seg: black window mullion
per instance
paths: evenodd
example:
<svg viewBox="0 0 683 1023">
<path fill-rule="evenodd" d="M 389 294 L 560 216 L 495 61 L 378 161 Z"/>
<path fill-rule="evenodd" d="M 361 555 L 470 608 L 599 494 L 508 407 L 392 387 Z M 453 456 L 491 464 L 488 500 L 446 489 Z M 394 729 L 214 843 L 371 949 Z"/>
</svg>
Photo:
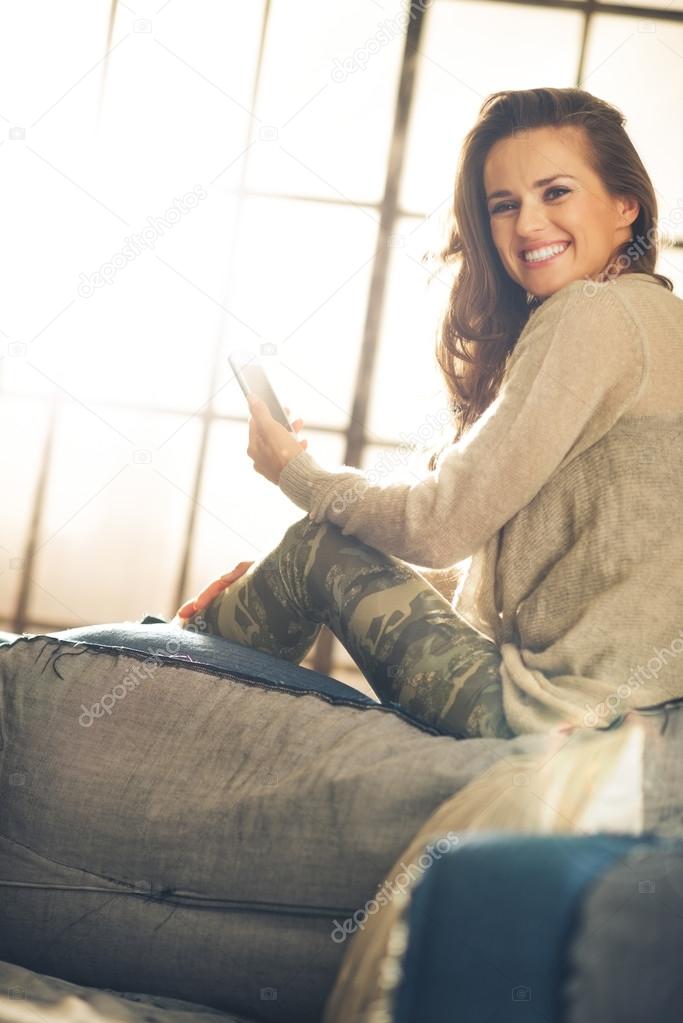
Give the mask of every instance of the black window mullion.
<svg viewBox="0 0 683 1023">
<path fill-rule="evenodd" d="M 368 410 L 377 353 L 377 341 L 381 327 L 382 314 L 387 284 L 390 249 L 389 242 L 399 214 L 399 191 L 406 150 L 410 114 L 415 92 L 415 81 L 419 42 L 423 34 L 425 9 L 422 4 L 411 2 L 406 34 L 383 197 L 381 204 L 377 243 L 368 297 L 361 347 L 355 381 L 353 404 L 348 427 L 344 464 L 359 466 L 366 439 Z M 314 669 L 324 674 L 330 674 L 333 634 L 325 627 L 320 633 L 312 653 Z"/>
</svg>

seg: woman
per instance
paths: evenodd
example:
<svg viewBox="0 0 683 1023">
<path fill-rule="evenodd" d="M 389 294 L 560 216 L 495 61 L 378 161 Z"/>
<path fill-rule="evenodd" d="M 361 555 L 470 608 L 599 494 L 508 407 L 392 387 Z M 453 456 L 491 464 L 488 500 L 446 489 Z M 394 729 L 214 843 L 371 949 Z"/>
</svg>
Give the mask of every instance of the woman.
<svg viewBox="0 0 683 1023">
<path fill-rule="evenodd" d="M 683 697 L 683 574 L 683 543 L 677 515 L 683 503 L 683 388 L 683 301 L 672 294 L 672 281 L 653 272 L 657 260 L 656 203 L 653 186 L 626 132 L 620 111 L 583 90 L 544 88 L 491 94 L 460 151 L 448 242 L 439 256 L 458 265 L 441 328 L 437 356 L 454 404 L 456 429 L 453 442 L 430 458 L 428 476 L 416 483 L 373 484 L 373 473 L 346 466 L 336 473 L 322 469 L 300 441 L 273 420 L 263 403 L 252 401 L 248 452 L 258 472 L 308 512 L 258 564 L 245 562 L 181 608 L 175 620 L 300 663 L 324 622 L 343 643 L 379 697 L 454 737 L 508 737 L 528 732 L 608 727 L 630 711 Z M 425 569 L 451 569 L 460 578 L 451 602 L 439 592 Z"/>
</svg>

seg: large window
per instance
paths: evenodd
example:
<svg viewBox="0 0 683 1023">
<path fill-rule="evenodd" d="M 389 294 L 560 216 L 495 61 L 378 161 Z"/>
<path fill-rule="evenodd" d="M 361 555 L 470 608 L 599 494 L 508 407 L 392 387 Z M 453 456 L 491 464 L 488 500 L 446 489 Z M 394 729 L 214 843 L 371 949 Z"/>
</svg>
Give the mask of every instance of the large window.
<svg viewBox="0 0 683 1023">
<path fill-rule="evenodd" d="M 261 351 L 284 403 L 305 420 L 310 452 L 330 469 L 344 463 L 368 467 L 435 417 L 447 402 L 434 356 L 434 327 L 445 295 L 443 282 L 429 280 L 421 255 L 441 238 L 460 144 L 486 94 L 499 89 L 579 85 L 618 105 L 656 187 L 661 221 L 671 240 L 658 265 L 683 295 L 683 0 L 644 6 L 560 0 L 525 4 L 506 0 L 435 0 L 412 4 L 390 0 L 252 0 L 134 0 L 133 4 L 100 0 L 38 1 L 0 10 L 0 147 L 2 224 L 3 313 L 0 322 L 0 459 L 4 482 L 0 534 L 0 628 L 31 632 L 173 614 L 180 602 L 239 561 L 260 558 L 303 513 L 253 470 L 247 455 L 247 410 L 226 358 L 231 347 L 244 343 Z M 347 653 L 325 630 L 306 662 L 341 678 L 359 678 Z M 401 472 L 421 472 L 420 452 Z"/>
</svg>

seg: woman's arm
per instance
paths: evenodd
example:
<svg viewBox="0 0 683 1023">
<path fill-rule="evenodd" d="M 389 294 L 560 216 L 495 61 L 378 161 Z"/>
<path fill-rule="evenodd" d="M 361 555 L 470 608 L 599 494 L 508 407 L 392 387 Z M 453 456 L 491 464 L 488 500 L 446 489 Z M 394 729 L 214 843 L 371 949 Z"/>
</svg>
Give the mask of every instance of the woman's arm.
<svg viewBox="0 0 683 1023">
<path fill-rule="evenodd" d="M 416 565 L 443 569 L 471 555 L 534 497 L 567 456 L 596 442 L 637 399 L 645 380 L 645 357 L 640 328 L 614 283 L 605 284 L 590 296 L 584 290 L 584 281 L 575 281 L 558 291 L 534 311 L 512 353 L 497 398 L 460 441 L 441 452 L 436 468 L 417 483 L 373 484 L 373 472 L 345 466 L 338 472 L 325 471 L 306 450 L 293 457 L 280 473 L 278 484 L 283 492 L 317 522 L 329 520 L 370 545 Z"/>
</svg>

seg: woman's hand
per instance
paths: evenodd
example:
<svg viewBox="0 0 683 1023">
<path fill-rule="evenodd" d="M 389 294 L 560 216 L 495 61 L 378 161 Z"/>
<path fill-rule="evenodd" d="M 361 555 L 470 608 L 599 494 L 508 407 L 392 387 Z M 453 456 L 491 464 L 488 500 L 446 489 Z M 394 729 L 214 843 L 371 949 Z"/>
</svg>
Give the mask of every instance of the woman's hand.
<svg viewBox="0 0 683 1023">
<path fill-rule="evenodd" d="M 242 576 L 254 562 L 250 561 L 242 561 L 232 570 L 210 584 L 195 598 L 185 602 L 176 613 L 172 623 L 182 626 L 185 621 L 202 610 L 233 582 Z"/>
<path fill-rule="evenodd" d="M 307 440 L 297 441 L 292 433 L 274 419 L 265 403 L 250 393 L 248 399 L 252 416 L 249 420 L 249 443 L 246 454 L 254 461 L 254 470 L 273 483 L 278 484 L 280 473 L 291 459 L 307 448 Z M 303 420 L 299 418 L 291 424 L 297 434 L 303 426 Z M 284 405 L 285 412 L 289 414 L 289 409 Z"/>
</svg>

